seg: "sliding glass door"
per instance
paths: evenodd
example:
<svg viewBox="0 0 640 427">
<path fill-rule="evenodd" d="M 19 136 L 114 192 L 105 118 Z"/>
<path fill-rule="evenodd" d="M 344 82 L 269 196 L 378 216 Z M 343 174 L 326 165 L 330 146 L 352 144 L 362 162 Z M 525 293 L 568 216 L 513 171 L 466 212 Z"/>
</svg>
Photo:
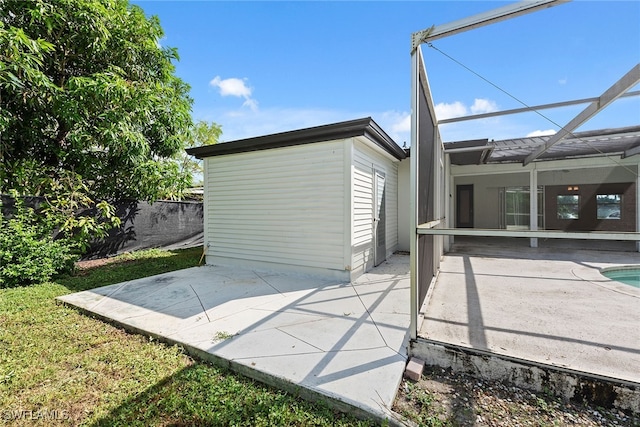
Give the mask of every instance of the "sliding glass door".
<svg viewBox="0 0 640 427">
<path fill-rule="evenodd" d="M 500 197 L 501 213 L 501 228 L 517 230 L 520 229 L 529 229 L 530 223 L 530 194 L 529 187 L 505 187 L 501 189 Z M 543 215 L 544 207 L 543 187 L 539 185 L 537 194 L 538 202 L 538 228 L 543 229 L 544 225 Z"/>
</svg>

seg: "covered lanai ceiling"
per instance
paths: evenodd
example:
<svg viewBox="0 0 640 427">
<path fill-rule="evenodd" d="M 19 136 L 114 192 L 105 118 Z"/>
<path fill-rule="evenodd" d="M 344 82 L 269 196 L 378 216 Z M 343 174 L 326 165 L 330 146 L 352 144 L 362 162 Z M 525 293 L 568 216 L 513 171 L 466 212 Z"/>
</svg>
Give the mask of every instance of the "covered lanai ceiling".
<svg viewBox="0 0 640 427">
<path fill-rule="evenodd" d="M 562 139 L 538 157 L 537 161 L 600 156 L 619 156 L 623 158 L 640 154 L 640 126 L 591 131 L 574 133 L 572 137 Z M 522 162 L 529 156 L 541 147 L 548 143 L 552 136 L 536 136 L 493 141 L 486 139 L 451 142 L 445 142 L 445 152 L 450 154 L 451 164 L 458 165 L 509 163 Z"/>
</svg>

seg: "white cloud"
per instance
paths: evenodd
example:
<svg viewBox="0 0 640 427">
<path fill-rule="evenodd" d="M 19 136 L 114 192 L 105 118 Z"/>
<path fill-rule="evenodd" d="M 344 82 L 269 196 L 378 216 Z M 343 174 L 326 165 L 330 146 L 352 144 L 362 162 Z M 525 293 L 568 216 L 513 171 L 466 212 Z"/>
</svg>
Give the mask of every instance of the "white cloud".
<svg viewBox="0 0 640 427">
<path fill-rule="evenodd" d="M 467 107 L 462 101 L 456 101 L 452 103 L 439 103 L 435 105 L 435 112 L 438 120 L 446 119 L 464 116 L 470 114 L 480 114 L 493 112 L 499 110 L 496 102 L 488 99 L 476 98 L 471 106 Z"/>
<path fill-rule="evenodd" d="M 252 89 L 246 83 L 246 79 L 232 78 L 223 79 L 219 76 L 217 76 L 209 82 L 210 86 L 217 88 L 221 96 L 228 96 L 241 97 L 245 99 L 243 106 L 247 107 L 253 111 L 258 110 L 258 102 L 252 96 Z"/>
<path fill-rule="evenodd" d="M 402 112 L 391 110 L 387 111 L 381 112 L 371 112 L 362 116 L 371 116 L 380 126 L 399 146 L 403 146 L 405 143 L 410 146 L 411 114 L 408 112 Z"/>
<path fill-rule="evenodd" d="M 411 115 L 407 113 L 404 117 L 400 118 L 399 121 L 394 124 L 391 129 L 392 132 L 410 132 L 411 128 Z"/>
<path fill-rule="evenodd" d="M 242 105 L 249 108 L 253 111 L 256 111 L 258 108 L 258 104 L 257 100 L 250 98 L 249 98 L 245 100 L 245 101 Z"/>
<path fill-rule="evenodd" d="M 557 132 L 556 131 L 552 129 L 547 129 L 549 130 L 538 130 L 531 132 L 526 135 L 526 137 L 527 137 L 548 136 L 553 135 Z"/>
<path fill-rule="evenodd" d="M 559 78 L 558 83 L 561 85 L 565 85 L 568 81 L 569 80 L 565 77 L 560 79 Z"/>
<path fill-rule="evenodd" d="M 235 78 L 221 79 L 221 76 L 217 76 L 209 82 L 210 85 L 218 88 L 221 96 L 229 96 L 244 97 L 245 99 L 250 98 L 252 93 L 252 89 L 245 85 L 245 80 Z"/>
<path fill-rule="evenodd" d="M 481 114 L 493 112 L 498 110 L 497 104 L 493 101 L 486 99 L 476 98 L 473 105 L 470 108 L 472 114 Z"/>
<path fill-rule="evenodd" d="M 439 103 L 435 105 L 435 113 L 438 120 L 446 119 L 450 118 L 463 116 L 467 114 L 467 108 L 461 101 L 457 101 L 452 103 Z"/>
</svg>

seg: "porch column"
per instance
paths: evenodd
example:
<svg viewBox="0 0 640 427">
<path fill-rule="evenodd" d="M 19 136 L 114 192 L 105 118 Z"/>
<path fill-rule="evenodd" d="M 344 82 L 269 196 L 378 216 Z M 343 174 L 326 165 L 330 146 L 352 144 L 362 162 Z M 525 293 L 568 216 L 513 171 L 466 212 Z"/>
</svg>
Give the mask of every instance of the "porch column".
<svg viewBox="0 0 640 427">
<path fill-rule="evenodd" d="M 530 183 L 529 187 L 530 199 L 530 230 L 538 230 L 538 204 L 537 189 L 538 183 L 537 170 L 534 166 L 530 171 Z M 538 238 L 530 238 L 530 247 L 534 248 L 538 248 Z"/>
</svg>

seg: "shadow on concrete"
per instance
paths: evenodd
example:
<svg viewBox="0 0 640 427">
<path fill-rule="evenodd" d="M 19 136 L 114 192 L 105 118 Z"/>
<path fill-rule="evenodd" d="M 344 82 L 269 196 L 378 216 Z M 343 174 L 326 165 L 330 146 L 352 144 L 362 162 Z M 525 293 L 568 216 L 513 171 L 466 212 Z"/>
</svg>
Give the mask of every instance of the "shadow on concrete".
<svg viewBox="0 0 640 427">
<path fill-rule="evenodd" d="M 221 364 L 258 380 L 287 389 L 288 385 L 340 401 L 347 406 L 383 416 L 392 405 L 406 362 L 409 319 L 409 289 L 408 256 L 396 256 L 352 283 L 341 283 L 319 278 L 214 266 L 204 266 L 126 282 L 65 296 L 61 300 L 131 330 L 154 336 L 167 342 L 180 344 L 195 356 Z"/>
<path fill-rule="evenodd" d="M 470 261 L 468 257 L 464 257 L 464 274 L 466 286 L 467 313 L 469 321 L 468 326 L 469 342 L 473 348 L 487 349 L 487 340 L 484 332 L 485 328 L 484 321 L 482 315 L 482 309 L 474 273 Z"/>
<path fill-rule="evenodd" d="M 610 280 L 600 274 L 600 268 L 628 264 L 640 264 L 640 255 L 636 252 L 594 251 L 577 249 L 531 248 L 507 245 L 503 239 L 499 245 L 456 245 L 443 259 L 439 275 L 425 310 L 425 318 L 418 333 L 421 338 L 529 361 L 636 383 L 640 383 L 640 335 L 637 328 L 640 323 L 640 289 Z"/>
</svg>

